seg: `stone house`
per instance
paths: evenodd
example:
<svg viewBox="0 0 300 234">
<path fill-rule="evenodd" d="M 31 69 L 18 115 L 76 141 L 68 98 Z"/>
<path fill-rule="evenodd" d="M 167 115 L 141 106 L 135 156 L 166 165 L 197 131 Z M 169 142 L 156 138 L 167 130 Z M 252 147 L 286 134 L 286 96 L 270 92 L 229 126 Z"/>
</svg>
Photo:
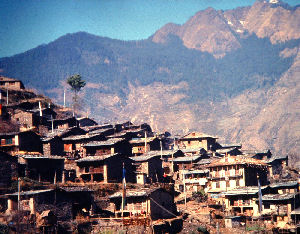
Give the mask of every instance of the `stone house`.
<svg viewBox="0 0 300 234">
<path fill-rule="evenodd" d="M 23 85 L 22 81 L 15 79 L 2 76 L 0 76 L 0 87 L 12 89 L 25 89 L 24 84 Z"/>
<path fill-rule="evenodd" d="M 201 155 L 198 155 L 194 156 L 183 156 L 168 160 L 172 162 L 173 162 L 173 171 L 175 172 L 179 172 L 183 170 L 188 170 L 194 168 L 194 165 L 201 160 L 202 156 Z"/>
<path fill-rule="evenodd" d="M 36 190 L 26 191 L 20 192 L 20 210 L 29 212 L 27 214 L 42 214 L 43 211 L 50 210 L 54 213 L 58 220 L 59 221 L 69 221 L 76 218 L 76 216 L 82 212 L 82 209 L 89 211 L 93 203 L 92 193 L 93 192 L 86 188 L 74 187 L 62 188 L 54 189 Z M 3 196 L 7 199 L 7 207 L 6 214 L 12 214 L 18 211 L 18 193 L 7 194 Z"/>
<path fill-rule="evenodd" d="M 132 190 L 126 189 L 126 203 L 125 208 L 123 211 L 124 216 L 133 216 L 142 215 L 146 217 L 150 216 L 152 220 L 171 218 L 176 217 L 176 206 L 174 202 L 174 196 L 163 188 L 142 188 L 138 190 Z M 122 216 L 121 202 L 122 204 L 122 191 L 121 191 L 114 194 L 109 197 L 111 205 L 113 206 L 113 210 L 116 216 Z"/>
<path fill-rule="evenodd" d="M 64 154 L 70 158 L 79 158 L 84 156 L 84 149 L 83 145 L 84 145 L 89 142 L 96 141 L 102 141 L 106 139 L 104 135 L 101 134 L 103 133 L 89 133 L 82 135 L 78 135 L 70 136 L 62 138 L 62 140 L 64 147 Z"/>
<path fill-rule="evenodd" d="M 299 192 L 299 185 L 298 181 L 281 181 L 283 182 L 273 183 L 269 185 L 269 186 L 271 190 L 271 193 L 276 194 L 288 194 L 286 193 L 293 194 Z"/>
<path fill-rule="evenodd" d="M 74 127 L 78 127 L 78 122 L 75 117 L 65 117 L 67 118 L 48 120 L 49 124 L 49 126 L 51 126 L 53 121 L 53 125 L 54 129 L 66 129 Z"/>
<path fill-rule="evenodd" d="M 14 113 L 11 118 L 17 122 L 22 126 L 20 127 L 29 128 L 36 127 L 39 125 L 40 121 L 40 117 L 36 115 L 32 112 L 30 111 L 17 109 Z"/>
<path fill-rule="evenodd" d="M 42 146 L 40 138 L 41 137 L 34 132 L 29 130 L 29 131 L 18 132 L 4 133 L 0 134 L 0 151 L 8 152 L 9 153 L 21 151 L 32 152 L 42 152 Z"/>
<path fill-rule="evenodd" d="M 268 181 L 267 176 L 270 168 L 264 161 L 256 159 L 239 156 L 226 156 L 222 158 L 214 161 L 206 167 L 210 169 L 209 180 L 209 186 L 210 188 L 208 192 L 212 193 L 226 191 L 233 188 L 241 186 L 241 187 L 248 186 L 258 186 L 257 175 L 259 176 L 261 185 L 267 185 Z"/>
<path fill-rule="evenodd" d="M 287 193 L 285 194 L 267 194 L 263 196 L 262 195 L 263 211 L 262 213 L 265 215 L 272 215 L 275 222 L 282 221 L 289 222 L 293 219 L 291 219 L 291 212 L 299 207 L 299 193 Z"/>
<path fill-rule="evenodd" d="M 130 158 L 134 161 L 134 163 L 136 176 L 136 180 L 138 184 L 143 184 L 155 182 L 162 182 L 163 175 L 162 166 L 162 160 L 160 155 L 158 154 L 151 154 L 151 150 L 150 152 L 144 154 L 140 156 L 135 156 Z"/>
<path fill-rule="evenodd" d="M 219 156 L 224 156 L 228 155 L 233 156 L 241 155 L 244 153 L 237 148 L 238 147 L 232 147 L 234 148 L 217 149 L 215 154 Z"/>
<path fill-rule="evenodd" d="M 92 141 L 88 143 L 82 145 L 83 149 L 83 153 L 84 157 L 91 156 L 98 156 L 111 154 L 118 153 L 128 156 L 132 155 L 131 154 L 131 147 L 128 141 L 122 138 L 110 138 L 110 139 L 103 141 Z"/>
<path fill-rule="evenodd" d="M 88 117 L 81 117 L 83 118 L 79 118 L 77 119 L 79 123 L 79 127 L 85 127 L 92 126 L 96 126 L 98 125 L 97 122 L 92 119 Z"/>
<path fill-rule="evenodd" d="M 95 182 L 114 183 L 118 183 L 122 181 L 122 174 L 123 162 L 127 172 L 126 176 L 126 180 L 130 181 L 134 181 L 134 177 L 133 170 L 130 159 L 122 155 L 117 153 L 112 153 L 114 154 L 110 154 L 98 156 L 89 156 L 76 160 L 76 175 L 79 180 L 83 182 Z"/>
<path fill-rule="evenodd" d="M 176 181 L 174 182 L 180 182 L 176 184 L 179 185 L 179 190 L 183 191 L 183 187 L 184 185 L 186 186 L 186 190 L 192 192 L 197 192 L 201 190 L 205 190 L 207 186 L 207 182 L 208 182 L 207 178 L 209 174 L 209 170 L 208 169 L 198 170 L 193 169 L 191 170 L 183 170 L 181 175 L 180 173 L 180 179 L 182 180 Z"/>
<path fill-rule="evenodd" d="M 50 137 L 46 137 L 41 139 L 43 147 L 43 155 L 47 156 L 51 156 L 55 155 L 60 156 L 64 156 L 65 154 L 64 149 L 64 145 L 61 137 L 56 135 L 57 136 Z"/>
<path fill-rule="evenodd" d="M 9 192 L 9 190 L 12 184 L 12 182 L 17 180 L 18 174 L 18 162 L 17 158 L 6 153 L 0 151 L 0 158 L 1 162 L 0 167 L 0 194 L 3 194 Z"/>
<path fill-rule="evenodd" d="M 52 132 L 48 132 L 46 136 L 42 137 L 41 140 L 43 148 L 43 154 L 46 156 L 56 155 L 63 156 L 67 154 L 64 151 L 64 144 L 62 138 L 66 138 L 72 136 L 85 135 L 86 131 L 82 129 L 77 127 L 72 127 L 74 128 L 64 129 L 56 129 Z"/>
<path fill-rule="evenodd" d="M 178 145 L 180 149 L 196 149 L 201 150 L 199 149 L 204 148 L 206 151 L 211 150 L 215 150 L 222 147 L 221 146 L 221 145 L 217 143 L 217 137 L 210 136 L 202 133 L 196 132 L 192 132 L 184 136 L 178 140 Z"/>
<path fill-rule="evenodd" d="M 238 215 L 253 216 L 255 217 L 260 216 L 258 199 L 259 195 L 258 196 L 259 187 L 257 186 L 249 186 L 247 187 L 241 187 L 232 189 L 228 191 L 223 192 L 222 194 L 224 197 L 224 204 L 226 208 L 226 210 L 232 214 L 233 215 Z M 268 189 L 267 185 L 261 187 L 262 194 L 263 194 L 267 193 Z"/>
<path fill-rule="evenodd" d="M 24 176 L 28 178 L 42 182 L 55 183 L 62 182 L 62 179 L 64 167 L 64 158 L 57 156 L 50 156 L 26 155 L 17 156 L 19 157 L 20 172 L 21 176 Z"/>
<path fill-rule="evenodd" d="M 129 141 L 130 145 L 131 143 L 132 150 L 132 154 L 136 156 L 143 154 L 150 151 L 160 150 L 160 141 L 158 138 L 154 137 L 149 137 L 145 138 L 135 138 Z"/>
<path fill-rule="evenodd" d="M 272 157 L 267 160 L 267 164 L 271 166 L 272 170 L 271 176 L 280 176 L 284 168 L 285 169 L 288 165 L 288 156 L 282 156 L 278 157 Z"/>
</svg>

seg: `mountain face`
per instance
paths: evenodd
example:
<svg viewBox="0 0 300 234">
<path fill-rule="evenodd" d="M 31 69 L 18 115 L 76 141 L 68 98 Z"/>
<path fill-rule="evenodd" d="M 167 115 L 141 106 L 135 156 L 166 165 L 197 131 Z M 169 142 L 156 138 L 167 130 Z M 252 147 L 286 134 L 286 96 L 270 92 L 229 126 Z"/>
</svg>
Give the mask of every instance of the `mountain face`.
<svg viewBox="0 0 300 234">
<path fill-rule="evenodd" d="M 248 36 L 254 34 L 259 38 L 268 38 L 272 44 L 280 43 L 299 38 L 300 30 L 300 7 L 292 8 L 285 4 L 279 2 L 275 4 L 269 3 L 265 1 L 256 1 L 252 7 L 244 7 L 226 11 L 217 11 L 211 8 L 199 12 L 182 25 L 168 24 L 156 32 L 152 38 L 153 42 L 164 43 L 170 34 L 176 35 L 180 37 L 186 47 L 211 53 L 216 57 L 222 57 L 229 51 L 235 50 L 241 47 L 240 39 Z"/>
<path fill-rule="evenodd" d="M 220 143 L 242 143 L 245 149 L 270 149 L 277 154 L 298 153 L 300 149 L 299 108 L 300 94 L 299 90 L 300 68 L 300 7 L 293 8 L 281 3 L 272 4 L 264 1 L 256 1 L 253 6 L 224 11 L 217 11 L 211 8 L 199 12 L 182 25 L 167 24 L 146 40 L 138 41 L 123 41 L 100 37 L 82 32 L 66 35 L 50 43 L 11 57 L 0 59 L 0 68 L 3 75 L 20 79 L 24 82 L 25 86 L 37 89 L 53 98 L 61 104 L 63 100 L 63 90 L 68 88 L 65 81 L 68 76 L 79 72 L 87 84 L 81 93 L 81 109 L 100 121 L 120 121 L 129 119 L 135 122 L 148 122 L 154 130 L 182 134 L 193 129 L 220 136 Z M 67 101 L 71 104 L 71 93 L 68 91 Z"/>
</svg>

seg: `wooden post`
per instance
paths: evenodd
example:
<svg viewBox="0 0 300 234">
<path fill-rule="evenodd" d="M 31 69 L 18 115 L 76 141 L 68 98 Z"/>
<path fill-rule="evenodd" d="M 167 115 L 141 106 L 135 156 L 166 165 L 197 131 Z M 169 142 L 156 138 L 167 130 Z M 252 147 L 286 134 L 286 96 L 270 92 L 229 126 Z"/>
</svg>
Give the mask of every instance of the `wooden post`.
<svg viewBox="0 0 300 234">
<path fill-rule="evenodd" d="M 39 105 L 40 117 L 42 117 L 42 113 L 41 102 L 39 100 Z"/>
<path fill-rule="evenodd" d="M 56 184 L 56 171 L 55 169 L 54 180 L 54 184 Z"/>
<path fill-rule="evenodd" d="M 64 102 L 63 106 L 65 109 L 66 105 L 66 95 L 65 90 L 64 88 L 64 92 L 63 96 Z"/>
<path fill-rule="evenodd" d="M 160 145 L 161 155 L 161 160 L 162 158 L 162 138 L 160 141 Z"/>
<path fill-rule="evenodd" d="M 54 125 L 53 120 L 53 116 L 51 114 L 51 120 L 52 130 L 52 134 L 54 131 Z"/>
<path fill-rule="evenodd" d="M 147 151 L 147 133 L 145 129 L 145 154 Z"/>
</svg>

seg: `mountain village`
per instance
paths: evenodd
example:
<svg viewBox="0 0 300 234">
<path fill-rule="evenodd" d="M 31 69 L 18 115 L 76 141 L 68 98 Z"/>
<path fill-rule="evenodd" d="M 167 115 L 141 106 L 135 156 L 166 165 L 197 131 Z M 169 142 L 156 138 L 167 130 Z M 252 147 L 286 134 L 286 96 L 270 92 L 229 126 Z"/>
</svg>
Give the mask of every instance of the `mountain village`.
<svg viewBox="0 0 300 234">
<path fill-rule="evenodd" d="M 75 117 L 70 108 L 54 104 L 51 100 L 26 89 L 20 80 L 0 76 L 0 174 L 0 232 L 7 233 L 164 233 L 248 233 L 260 231 L 267 233 L 283 233 L 298 232 L 300 221 L 299 186 L 299 170 L 289 164 L 288 155 L 273 155 L 270 150 L 253 151 L 242 148 L 242 144 L 233 143 L 225 145 L 218 141 L 218 137 L 193 131 L 181 136 L 173 136 L 169 132 L 155 133 L 147 123 L 137 125 L 131 122 L 99 124 L 89 117 Z"/>
</svg>

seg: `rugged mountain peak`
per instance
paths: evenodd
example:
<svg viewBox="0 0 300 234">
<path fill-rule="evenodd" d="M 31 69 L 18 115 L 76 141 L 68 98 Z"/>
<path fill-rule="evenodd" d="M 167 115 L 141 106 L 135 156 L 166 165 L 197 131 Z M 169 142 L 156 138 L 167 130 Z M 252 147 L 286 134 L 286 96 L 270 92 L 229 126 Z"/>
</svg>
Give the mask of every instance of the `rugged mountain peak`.
<svg viewBox="0 0 300 234">
<path fill-rule="evenodd" d="M 151 37 L 152 41 L 158 43 L 164 43 L 166 42 L 169 35 L 178 35 L 178 33 L 180 29 L 180 25 L 172 23 L 169 23 L 165 25 L 159 30 Z"/>
<path fill-rule="evenodd" d="M 269 37 L 271 42 L 274 43 L 284 42 L 289 40 L 296 39 L 300 38 L 300 7 L 296 7 L 295 9 L 287 7 L 285 4 L 281 4 L 278 2 L 274 8 L 274 4 L 264 1 L 256 1 L 249 11 L 245 20 L 245 24 L 244 25 L 245 29 L 251 33 L 255 33 L 259 38 Z"/>
<path fill-rule="evenodd" d="M 270 0 L 268 1 L 258 0 L 250 7 L 240 7 L 233 10 L 222 11 L 218 11 L 210 7 L 204 10 L 198 12 L 183 25 L 167 24 L 155 33 L 152 38 L 153 42 L 160 43 L 165 42 L 170 34 L 176 35 L 180 37 L 186 47 L 210 53 L 217 57 L 222 57 L 228 52 L 240 48 L 239 38 L 247 36 L 253 33 L 260 38 L 268 37 L 273 44 L 300 38 L 300 7 L 292 7 L 278 0 Z"/>
<path fill-rule="evenodd" d="M 156 32 L 152 38 L 153 41 L 159 43 L 164 42 L 169 34 L 173 34 L 179 36 L 183 42 L 184 45 L 189 48 L 200 50 L 200 51 L 212 53 L 215 57 L 221 57 L 225 55 L 225 52 L 229 51 L 235 48 L 241 47 L 238 41 L 230 27 L 224 18 L 223 13 L 212 8 L 207 8 L 206 10 L 200 11 L 188 20 L 185 24 L 181 25 L 168 24 L 166 25 Z"/>
</svg>

